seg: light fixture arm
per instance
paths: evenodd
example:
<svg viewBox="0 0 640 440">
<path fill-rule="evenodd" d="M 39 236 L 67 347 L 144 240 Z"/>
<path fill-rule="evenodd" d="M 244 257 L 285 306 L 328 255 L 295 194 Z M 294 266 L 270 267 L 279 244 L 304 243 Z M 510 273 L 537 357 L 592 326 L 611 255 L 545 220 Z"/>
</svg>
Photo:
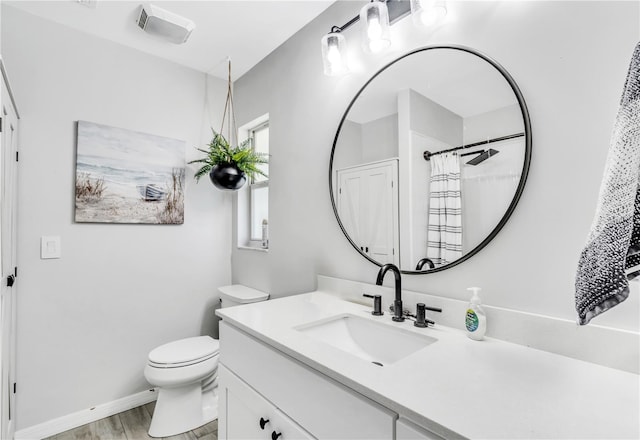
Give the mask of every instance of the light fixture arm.
<svg viewBox="0 0 640 440">
<path fill-rule="evenodd" d="M 379 1 L 386 4 L 389 12 L 389 19 L 391 25 L 411 12 L 410 2 L 399 0 L 370 0 L 373 1 Z M 344 31 L 360 20 L 360 16 L 357 15 L 341 26 L 332 26 L 330 32 L 331 33 Z"/>
<path fill-rule="evenodd" d="M 359 14 L 347 22 L 341 26 L 332 26 L 330 32 L 330 33 L 341 32 L 347 29 L 354 24 L 360 20 Z"/>
</svg>

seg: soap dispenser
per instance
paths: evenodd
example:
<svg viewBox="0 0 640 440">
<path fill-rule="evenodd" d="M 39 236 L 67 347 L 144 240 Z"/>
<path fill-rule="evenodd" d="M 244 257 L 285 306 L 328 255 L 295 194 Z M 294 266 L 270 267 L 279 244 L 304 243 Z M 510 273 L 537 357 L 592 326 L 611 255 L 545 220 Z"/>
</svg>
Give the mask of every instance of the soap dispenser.
<svg viewBox="0 0 640 440">
<path fill-rule="evenodd" d="M 480 287 L 471 287 L 467 289 L 473 292 L 471 299 L 466 312 L 465 321 L 465 325 L 468 337 L 475 340 L 482 340 L 486 331 L 486 315 L 481 305 L 481 301 L 479 295 Z"/>
</svg>

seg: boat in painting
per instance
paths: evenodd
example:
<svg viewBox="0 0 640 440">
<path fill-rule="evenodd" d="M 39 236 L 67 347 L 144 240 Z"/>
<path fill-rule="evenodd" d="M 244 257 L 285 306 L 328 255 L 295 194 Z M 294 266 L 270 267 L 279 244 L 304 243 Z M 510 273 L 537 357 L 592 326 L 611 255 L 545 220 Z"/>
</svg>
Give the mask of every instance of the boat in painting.
<svg viewBox="0 0 640 440">
<path fill-rule="evenodd" d="M 163 199 L 166 195 L 166 190 L 158 185 L 154 184 L 148 184 L 144 185 L 138 185 L 137 187 L 139 192 L 141 196 L 144 201 L 159 201 Z"/>
</svg>

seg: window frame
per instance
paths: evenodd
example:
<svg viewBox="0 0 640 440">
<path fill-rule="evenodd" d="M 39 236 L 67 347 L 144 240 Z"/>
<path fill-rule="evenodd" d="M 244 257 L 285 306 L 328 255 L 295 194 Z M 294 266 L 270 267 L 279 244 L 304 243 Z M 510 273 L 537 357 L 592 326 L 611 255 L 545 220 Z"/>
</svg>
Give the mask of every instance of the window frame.
<svg viewBox="0 0 640 440">
<path fill-rule="evenodd" d="M 249 218 L 248 224 L 249 228 L 248 235 L 248 241 L 251 246 L 266 249 L 269 247 L 268 240 L 266 246 L 263 246 L 261 232 L 259 237 L 253 236 L 254 228 L 254 189 L 269 188 L 269 177 L 265 178 L 267 179 L 256 182 L 253 178 L 249 183 L 249 189 L 248 200 L 249 204 L 248 208 Z M 247 130 L 249 136 L 251 148 L 255 151 L 256 147 L 256 132 L 257 132 L 266 128 L 269 129 L 270 123 L 269 118 L 251 127 Z M 261 230 L 261 225 L 258 226 L 257 230 Z"/>
</svg>

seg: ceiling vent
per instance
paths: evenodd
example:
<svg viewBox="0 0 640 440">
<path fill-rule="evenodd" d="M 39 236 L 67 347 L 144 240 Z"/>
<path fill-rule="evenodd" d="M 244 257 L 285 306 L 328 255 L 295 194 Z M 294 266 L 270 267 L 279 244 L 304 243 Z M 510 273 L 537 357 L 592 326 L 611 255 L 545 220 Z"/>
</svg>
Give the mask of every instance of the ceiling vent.
<svg viewBox="0 0 640 440">
<path fill-rule="evenodd" d="M 146 32 L 152 35 L 157 36 L 176 44 L 181 44 L 186 42 L 192 32 L 195 28 L 195 24 L 190 20 L 156 6 L 150 4 L 146 4 L 141 7 L 137 22 L 138 26 Z"/>
</svg>

